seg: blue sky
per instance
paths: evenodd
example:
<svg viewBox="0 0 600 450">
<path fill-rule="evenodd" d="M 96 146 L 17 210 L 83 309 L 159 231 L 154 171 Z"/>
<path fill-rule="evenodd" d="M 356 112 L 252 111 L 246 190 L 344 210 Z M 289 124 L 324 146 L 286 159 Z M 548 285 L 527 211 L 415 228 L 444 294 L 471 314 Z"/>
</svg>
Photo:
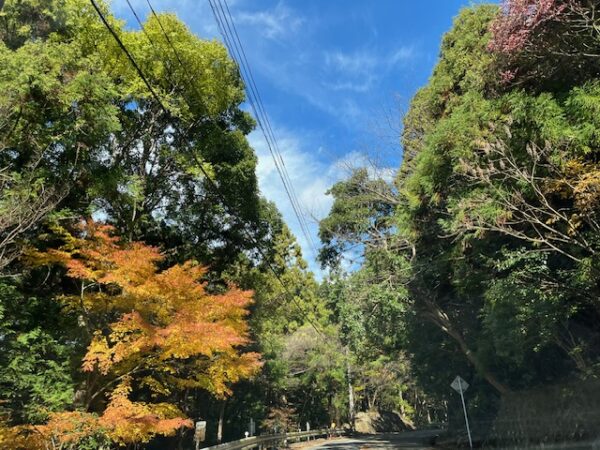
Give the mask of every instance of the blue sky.
<svg viewBox="0 0 600 450">
<path fill-rule="evenodd" d="M 401 162 L 401 149 L 398 142 L 401 117 L 415 91 L 426 83 L 437 59 L 442 34 L 450 28 L 453 18 L 462 7 L 472 5 L 473 1 L 457 0 L 228 0 L 229 5 L 261 96 L 272 125 L 289 174 L 308 221 L 313 240 L 318 244 L 316 221 L 327 214 L 333 200 L 324 193 L 334 182 L 344 177 L 351 167 L 373 160 L 385 176 L 390 176 Z M 257 172 L 262 193 L 276 203 L 301 245 L 311 268 L 320 276 L 314 253 L 302 235 L 264 140 L 258 130 L 248 136 L 259 158 Z M 221 40 L 207 0 L 150 0 L 156 10 L 174 12 L 201 38 Z M 136 25 L 125 0 L 112 0 L 113 12 L 132 27 Z M 130 0 L 139 15 L 146 17 L 149 11 L 146 0 Z"/>
</svg>

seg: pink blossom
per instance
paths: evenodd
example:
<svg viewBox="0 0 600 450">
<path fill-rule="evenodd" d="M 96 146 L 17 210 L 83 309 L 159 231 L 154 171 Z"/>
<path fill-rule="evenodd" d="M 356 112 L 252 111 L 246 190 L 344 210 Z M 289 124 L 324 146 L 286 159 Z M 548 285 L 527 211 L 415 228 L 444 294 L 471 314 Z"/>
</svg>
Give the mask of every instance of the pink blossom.
<svg viewBox="0 0 600 450">
<path fill-rule="evenodd" d="M 553 20 L 559 20 L 561 15 L 573 0 L 503 0 L 502 11 L 496 20 L 489 26 L 493 37 L 488 46 L 491 51 L 508 54 L 523 50 L 539 27 L 544 23 Z"/>
</svg>

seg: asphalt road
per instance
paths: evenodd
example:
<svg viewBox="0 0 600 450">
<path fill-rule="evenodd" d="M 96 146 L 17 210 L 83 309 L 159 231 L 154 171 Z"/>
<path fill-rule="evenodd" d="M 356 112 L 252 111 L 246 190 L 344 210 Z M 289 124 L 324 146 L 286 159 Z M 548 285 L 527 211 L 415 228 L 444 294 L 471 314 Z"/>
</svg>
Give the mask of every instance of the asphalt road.
<svg viewBox="0 0 600 450">
<path fill-rule="evenodd" d="M 407 432 L 388 434 L 370 435 L 357 437 L 337 439 L 329 442 L 326 441 L 309 447 L 304 447 L 304 449 L 317 450 L 360 450 L 383 449 L 402 449 L 425 450 L 434 449 L 429 444 L 431 438 L 439 432 L 433 431 L 415 431 L 413 432 Z"/>
</svg>

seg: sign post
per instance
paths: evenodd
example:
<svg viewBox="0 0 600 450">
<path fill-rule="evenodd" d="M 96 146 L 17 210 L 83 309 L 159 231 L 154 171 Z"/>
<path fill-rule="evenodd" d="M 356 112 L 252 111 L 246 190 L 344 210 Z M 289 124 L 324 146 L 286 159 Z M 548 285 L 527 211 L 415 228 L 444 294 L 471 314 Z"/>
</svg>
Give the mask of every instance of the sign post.
<svg viewBox="0 0 600 450">
<path fill-rule="evenodd" d="M 462 377 L 457 376 L 451 384 L 451 387 L 460 394 L 462 403 L 465 420 L 468 436 L 470 448 L 473 449 L 472 439 L 470 429 L 464 397 L 464 392 L 468 389 L 469 385 Z"/>
<path fill-rule="evenodd" d="M 200 445 L 200 443 L 205 441 L 206 431 L 206 421 L 197 421 L 195 425 L 195 431 L 194 436 L 195 446 L 196 450 L 198 450 Z"/>
</svg>

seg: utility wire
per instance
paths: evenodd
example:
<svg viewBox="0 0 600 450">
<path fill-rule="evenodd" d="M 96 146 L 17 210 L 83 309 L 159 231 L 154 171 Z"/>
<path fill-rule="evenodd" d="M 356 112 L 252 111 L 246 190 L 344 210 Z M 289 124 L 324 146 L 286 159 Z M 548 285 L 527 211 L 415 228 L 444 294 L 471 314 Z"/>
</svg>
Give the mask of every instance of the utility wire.
<svg viewBox="0 0 600 450">
<path fill-rule="evenodd" d="M 132 65 L 135 69 L 142 80 L 149 90 L 152 95 L 157 101 L 163 110 L 168 113 L 168 112 L 161 100 L 148 81 L 146 77 L 141 69 L 135 60 L 122 41 L 108 22 L 106 18 L 97 4 L 95 0 L 90 0 L 92 5 L 98 14 L 101 20 L 110 33 L 113 37 Z"/>
<path fill-rule="evenodd" d="M 174 52 L 180 65 L 186 74 L 190 76 L 183 63 L 164 28 L 162 22 L 156 13 L 151 3 L 148 1 L 148 5 L 151 11 L 158 23 L 161 30 L 165 37 L 168 44 Z M 130 0 L 126 0 L 127 3 L 142 31 L 151 45 L 158 55 L 162 51 L 156 43 L 155 43 L 146 29 Z M 174 81 L 174 74 L 169 60 L 167 64 L 163 59 L 164 66 L 167 73 L 167 80 L 170 84 L 173 91 L 176 91 L 178 87 Z M 197 95 L 199 103 L 201 101 L 202 96 L 193 82 L 193 78 L 189 78 L 188 81 L 190 85 L 194 90 Z M 196 121 L 194 121 L 190 127 L 191 128 L 203 119 L 199 117 Z M 184 98 L 187 104 L 191 107 L 190 103 Z M 204 109 L 206 109 L 205 105 L 199 105 Z"/>
<path fill-rule="evenodd" d="M 263 117 L 264 110 L 259 102 L 260 97 L 254 84 L 252 75 L 241 56 L 238 46 L 234 40 L 232 35 L 230 26 L 226 19 L 222 6 L 215 3 L 209 0 L 209 4 L 212 10 L 220 32 L 226 47 L 232 59 L 236 62 L 239 76 L 245 81 L 246 90 L 249 102 L 259 127 L 261 130 L 270 153 L 273 159 L 274 163 L 299 224 L 302 232 L 309 244 L 311 243 L 310 234 L 304 220 L 299 207 L 296 202 L 292 187 L 286 172 L 282 169 L 281 158 L 277 156 L 278 149 L 272 141 L 272 134 L 266 126 L 266 122 Z M 313 246 L 313 251 L 316 251 Z"/>
<path fill-rule="evenodd" d="M 256 84 L 242 44 L 226 1 L 224 1 L 225 9 L 220 0 L 208 0 L 222 36 L 232 58 L 237 62 L 246 82 L 248 98 L 264 137 L 291 204 L 305 238 L 315 254 L 317 250 L 304 217 L 301 206 L 294 189 L 269 120 Z"/>
<path fill-rule="evenodd" d="M 142 31 L 153 48 L 157 53 L 160 51 L 158 47 L 154 42 L 149 34 L 132 4 L 130 0 L 125 0 L 128 5 Z M 176 86 L 173 80 L 174 77 L 169 64 L 165 64 L 165 69 L 167 73 L 167 80 L 171 86 L 174 91 Z"/>
<path fill-rule="evenodd" d="M 147 78 L 135 59 L 129 51 L 118 35 L 109 23 L 101 10 L 95 0 L 90 1 L 100 18 L 102 22 L 118 44 L 152 95 L 168 118 L 171 114 L 149 82 Z M 307 316 L 306 312 L 286 286 L 279 274 L 268 259 L 257 240 L 242 226 L 241 230 L 254 245 L 268 267 L 273 273 L 285 292 L 310 325 L 314 328 L 317 333 L 324 337 L 319 325 L 314 322 L 311 318 Z M 220 190 L 217 183 L 206 170 L 195 154 L 192 154 L 198 166 L 211 188 L 221 201 L 222 205 L 228 213 L 235 217 L 229 209 L 226 198 Z"/>
<path fill-rule="evenodd" d="M 228 5 L 227 1 L 223 0 L 235 39 L 238 43 L 242 59 L 247 69 L 249 77 L 250 85 L 254 92 L 259 107 L 261 111 L 271 138 L 274 144 L 276 153 L 278 154 L 279 160 L 284 174 L 288 181 L 288 183 L 291 187 L 291 191 L 296 204 L 300 210 L 300 203 L 298 200 L 289 175 L 277 141 L 275 138 L 268 115 L 266 113 L 263 102 L 255 82 L 251 67 L 247 59 L 245 51 L 238 34 L 237 29 Z M 313 250 L 316 250 L 312 238 L 309 233 L 309 243 L 313 246 Z M 221 3 L 219 2 L 222 13 L 225 14 Z"/>
<path fill-rule="evenodd" d="M 265 134 L 267 133 L 271 125 L 269 124 L 266 132 L 263 126 L 263 121 L 266 118 L 268 120 L 264 109 L 261 105 L 257 108 L 250 94 L 249 99 L 256 116 L 261 129 L 265 135 L 272 156 L 279 174 L 281 178 L 297 218 L 301 226 L 302 231 L 313 250 L 316 253 L 315 245 L 308 231 L 308 227 L 303 219 L 300 206 L 294 191 L 290 180 L 285 169 L 285 164 L 277 147 L 273 151 L 273 144 L 268 140 L 269 136 Z M 186 73 L 190 72 L 185 70 L 185 66 L 179 53 L 174 45 L 160 19 L 149 0 L 147 0 L 147 4 L 158 23 L 162 31 L 169 46 L 170 46 L 178 61 Z M 254 85 L 253 90 L 254 96 L 260 98 L 255 86 Z M 232 46 L 232 41 L 228 39 L 227 43 L 228 47 Z M 141 27 L 143 27 L 136 13 L 134 13 Z M 271 129 L 270 133 L 271 139 L 274 141 L 273 133 Z M 263 118 L 262 121 L 259 114 L 262 110 Z M 249 76 L 253 80 L 251 72 L 249 72 Z M 201 97 L 200 93 L 196 90 L 197 95 Z M 191 86 L 195 88 L 192 79 Z M 279 164 L 277 158 L 277 153 L 279 156 Z M 150 38 L 146 32 L 147 37 L 151 42 Z M 284 168 L 282 173 L 281 164 Z M 235 42 L 233 44 L 235 47 Z"/>
<path fill-rule="evenodd" d="M 183 69 L 184 65 L 181 59 L 168 34 L 163 26 L 162 22 L 159 17 L 156 13 L 150 1 L 151 0 L 147 0 L 147 3 L 151 11 L 151 12 L 156 19 L 162 32 L 163 33 L 168 44 L 170 46 L 174 53 L 179 63 L 182 67 Z"/>
<path fill-rule="evenodd" d="M 292 195 L 291 202 L 295 202 L 297 213 L 300 215 L 299 220 L 303 220 L 306 233 L 306 238 L 314 253 L 317 254 L 316 247 L 312 238 L 308 230 L 308 226 L 304 217 L 301 206 L 288 173 L 287 168 L 271 125 L 268 115 L 266 111 L 252 72 L 250 64 L 248 62 L 245 51 L 240 39 L 228 5 L 227 0 L 217 0 L 223 15 L 226 15 L 222 5 L 224 4 L 229 18 L 228 21 L 231 25 L 234 37 L 234 42 L 237 41 L 239 50 L 247 71 L 250 84 L 253 88 L 258 106 L 262 113 L 264 122 L 272 140 L 275 152 L 278 156 L 283 175 L 287 180 Z"/>
</svg>

